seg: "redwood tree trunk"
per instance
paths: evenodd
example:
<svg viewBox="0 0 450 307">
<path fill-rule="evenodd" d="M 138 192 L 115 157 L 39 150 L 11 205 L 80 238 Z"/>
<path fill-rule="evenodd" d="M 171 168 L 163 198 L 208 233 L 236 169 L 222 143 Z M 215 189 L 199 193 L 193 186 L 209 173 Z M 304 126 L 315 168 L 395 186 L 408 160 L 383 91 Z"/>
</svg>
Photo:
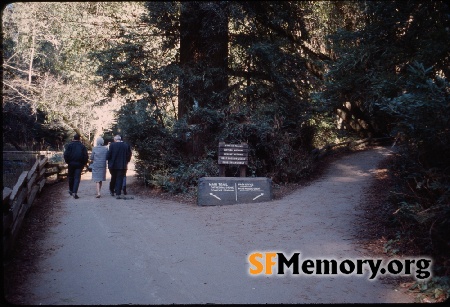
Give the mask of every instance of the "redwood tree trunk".
<svg viewBox="0 0 450 307">
<path fill-rule="evenodd" d="M 179 118 L 184 117 L 195 104 L 201 107 L 209 105 L 214 108 L 218 108 L 228 103 L 227 87 L 228 87 L 227 67 L 228 61 L 228 19 L 225 2 L 202 2 L 190 1 L 188 2 L 182 2 L 180 22 L 181 35 L 180 40 L 180 64 L 183 70 L 183 74 L 180 79 L 178 99 L 179 100 L 178 113 Z"/>
</svg>

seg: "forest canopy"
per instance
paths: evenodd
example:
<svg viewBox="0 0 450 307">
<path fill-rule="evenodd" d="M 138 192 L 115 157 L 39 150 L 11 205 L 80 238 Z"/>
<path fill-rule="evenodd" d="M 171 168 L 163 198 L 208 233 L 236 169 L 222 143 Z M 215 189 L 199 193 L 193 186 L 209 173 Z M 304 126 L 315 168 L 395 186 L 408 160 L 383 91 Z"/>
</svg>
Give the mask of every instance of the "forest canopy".
<svg viewBox="0 0 450 307">
<path fill-rule="evenodd" d="M 3 142 L 8 148 L 20 149 L 42 147 L 59 149 L 74 132 L 81 134 L 90 146 L 96 136 L 120 133 L 133 145 L 138 156 L 138 171 L 149 183 L 176 192 L 183 192 L 194 185 L 199 176 L 217 174 L 215 162 L 218 142 L 247 142 L 251 147 L 249 173 L 253 176 L 267 176 L 279 183 L 294 182 L 308 175 L 312 169 L 312 149 L 358 137 L 396 137 L 419 157 L 419 162 L 429 167 L 445 167 L 445 155 L 449 148 L 448 66 L 449 46 L 449 6 L 443 1 L 283 1 L 279 2 L 173 1 L 169 2 L 54 2 L 12 3 L 4 7 L 2 14 L 3 56 Z"/>
</svg>

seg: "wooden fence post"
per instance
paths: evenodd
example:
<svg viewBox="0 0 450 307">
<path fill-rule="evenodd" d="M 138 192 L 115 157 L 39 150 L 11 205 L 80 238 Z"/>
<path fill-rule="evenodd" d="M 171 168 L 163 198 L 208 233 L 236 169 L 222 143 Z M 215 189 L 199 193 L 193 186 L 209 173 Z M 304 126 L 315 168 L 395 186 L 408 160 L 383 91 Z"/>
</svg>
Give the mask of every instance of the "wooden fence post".
<svg viewBox="0 0 450 307">
<path fill-rule="evenodd" d="M 23 171 L 13 188 L 14 189 L 4 188 L 3 191 L 2 209 L 3 217 L 3 257 L 9 255 L 12 250 L 24 218 L 29 209 L 32 205 L 35 199 L 37 194 L 41 192 L 46 182 L 46 177 L 55 174 L 59 177 L 61 171 L 67 168 L 66 166 L 59 167 L 59 165 L 48 163 L 48 157 L 43 156 L 41 159 L 37 159 L 32 168 L 28 171 Z M 47 172 L 49 167 L 58 169 L 56 172 Z"/>
</svg>

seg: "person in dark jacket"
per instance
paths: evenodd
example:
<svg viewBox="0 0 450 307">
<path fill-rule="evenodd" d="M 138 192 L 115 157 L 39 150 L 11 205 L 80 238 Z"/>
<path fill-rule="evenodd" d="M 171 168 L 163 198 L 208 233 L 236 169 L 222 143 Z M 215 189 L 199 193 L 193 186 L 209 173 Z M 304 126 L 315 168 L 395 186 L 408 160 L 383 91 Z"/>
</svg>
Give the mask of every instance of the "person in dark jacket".
<svg viewBox="0 0 450 307">
<path fill-rule="evenodd" d="M 123 185 L 124 178 L 126 175 L 128 163 L 130 162 L 132 154 L 131 147 L 127 143 L 123 142 L 120 135 L 116 135 L 114 138 L 114 142 L 110 144 L 107 157 L 109 171 L 111 175 L 110 188 L 110 193 L 113 197 L 115 193 L 116 199 L 122 199 L 121 192 Z"/>
<path fill-rule="evenodd" d="M 64 152 L 64 159 L 68 166 L 69 190 L 69 194 L 74 196 L 75 200 L 79 198 L 77 194 L 79 186 L 81 179 L 81 173 L 83 169 L 87 163 L 89 158 L 88 155 L 87 148 L 81 143 L 79 134 L 75 134 L 71 143 L 69 143 Z"/>
</svg>

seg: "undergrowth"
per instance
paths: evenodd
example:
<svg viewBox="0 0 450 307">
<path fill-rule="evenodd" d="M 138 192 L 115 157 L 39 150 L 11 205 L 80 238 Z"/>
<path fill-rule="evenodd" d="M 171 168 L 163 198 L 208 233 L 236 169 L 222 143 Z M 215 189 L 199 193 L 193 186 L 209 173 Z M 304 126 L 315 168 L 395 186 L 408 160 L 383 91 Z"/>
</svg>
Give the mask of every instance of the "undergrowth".
<svg viewBox="0 0 450 307">
<path fill-rule="evenodd" d="M 410 156 L 411 152 L 403 150 L 392 161 L 389 166 L 394 181 L 388 198 L 389 208 L 384 214 L 385 226 L 395 229 L 384 244 L 384 252 L 389 255 L 428 256 L 433 260 L 432 273 L 433 277 L 426 281 L 416 281 L 409 289 L 417 294 L 416 299 L 421 302 L 444 301 L 450 297 L 450 183 L 448 168 L 426 167 Z"/>
</svg>

